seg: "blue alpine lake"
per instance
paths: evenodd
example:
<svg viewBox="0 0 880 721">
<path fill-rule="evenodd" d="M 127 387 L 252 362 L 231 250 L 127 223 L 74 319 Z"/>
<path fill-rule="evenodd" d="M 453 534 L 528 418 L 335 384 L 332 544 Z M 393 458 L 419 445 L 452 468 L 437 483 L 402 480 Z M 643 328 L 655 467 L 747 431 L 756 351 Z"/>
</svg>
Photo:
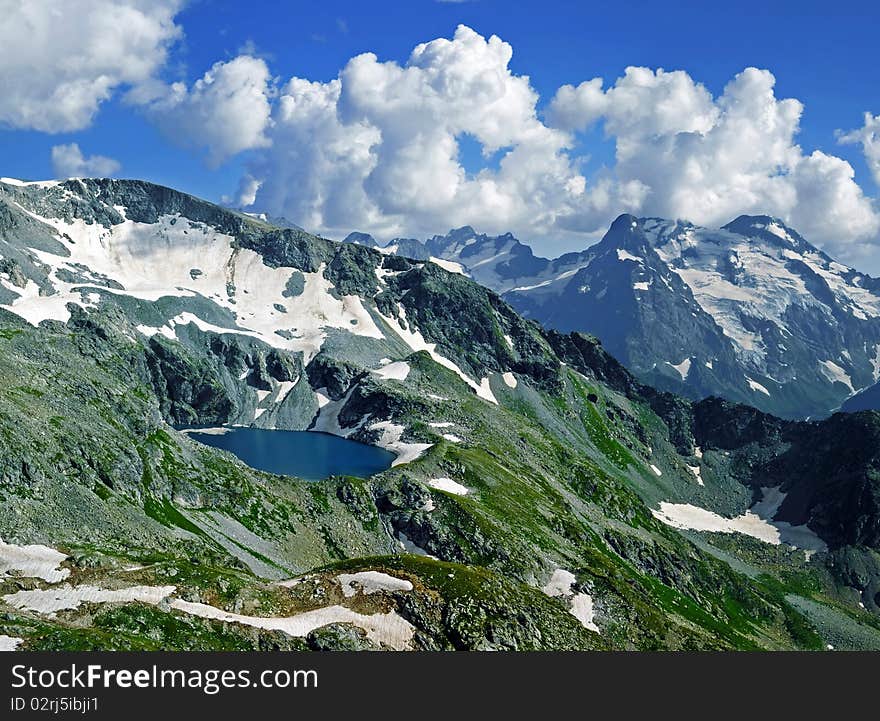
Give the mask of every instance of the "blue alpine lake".
<svg viewBox="0 0 880 721">
<path fill-rule="evenodd" d="M 282 475 L 289 475 L 313 481 L 320 480 L 336 475 L 349 475 L 365 478 L 389 468 L 396 455 L 382 448 L 353 441 L 326 433 L 307 431 L 270 430 L 255 428 L 235 427 L 214 429 L 186 429 L 187 434 L 195 440 L 210 446 L 231 452 L 247 465 L 260 470 Z"/>
</svg>

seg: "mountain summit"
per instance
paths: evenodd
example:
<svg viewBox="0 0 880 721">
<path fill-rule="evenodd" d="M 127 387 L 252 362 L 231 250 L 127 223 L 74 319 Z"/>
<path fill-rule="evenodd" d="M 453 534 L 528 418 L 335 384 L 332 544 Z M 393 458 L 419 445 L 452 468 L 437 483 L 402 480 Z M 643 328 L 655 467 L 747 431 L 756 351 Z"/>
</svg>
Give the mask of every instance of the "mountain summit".
<svg viewBox="0 0 880 721">
<path fill-rule="evenodd" d="M 788 418 L 826 416 L 862 390 L 872 388 L 880 378 L 880 281 L 835 261 L 777 218 L 742 215 L 718 230 L 700 227 L 687 222 L 623 215 L 617 218 L 600 242 L 586 250 L 550 260 L 535 256 L 529 247 L 509 234 L 491 238 L 464 227 L 407 249 L 459 264 L 466 274 L 499 293 L 525 316 L 562 331 L 584 331 L 598 336 L 606 348 L 646 383 L 694 398 L 716 395 Z M 862 393 L 852 407 L 874 407 L 871 399 L 880 395 L 873 391 Z"/>
</svg>

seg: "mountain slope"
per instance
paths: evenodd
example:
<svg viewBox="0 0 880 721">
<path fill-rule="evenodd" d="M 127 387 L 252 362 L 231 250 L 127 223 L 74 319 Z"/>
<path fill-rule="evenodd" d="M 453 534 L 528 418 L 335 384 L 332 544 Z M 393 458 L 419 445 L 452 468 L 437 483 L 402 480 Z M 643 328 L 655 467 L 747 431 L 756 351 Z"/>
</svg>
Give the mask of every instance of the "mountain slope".
<svg viewBox="0 0 880 721">
<path fill-rule="evenodd" d="M 499 293 L 523 315 L 562 331 L 583 331 L 597 335 L 605 346 L 646 383 L 694 398 L 716 395 L 789 418 L 825 416 L 842 406 L 848 398 L 876 384 L 880 376 L 880 287 L 877 280 L 837 263 L 776 218 L 743 216 L 716 231 L 681 222 L 620 216 L 599 243 L 581 253 L 565 255 L 552 261 L 535 257 L 529 247 L 509 235 L 491 238 L 466 227 L 424 242 L 422 254 L 460 264 L 466 274 Z M 874 390 L 844 408 L 877 407 Z"/>
<path fill-rule="evenodd" d="M 556 295 L 536 290 L 514 291 L 505 296 L 515 307 L 530 316 L 564 330 L 594 330 L 614 353 L 646 382 L 694 397 L 718 395 L 788 417 L 823 416 L 839 407 L 850 395 L 877 381 L 880 300 L 874 280 L 834 262 L 776 219 L 744 216 L 715 232 L 685 223 L 625 217 L 617 221 L 594 250 L 594 259 Z M 603 327 L 601 319 L 578 312 L 594 306 L 600 299 L 616 320 Z"/>
<path fill-rule="evenodd" d="M 870 453 L 855 457 L 846 474 L 817 480 L 801 502 L 785 450 L 798 439 L 811 443 L 826 425 L 785 423 L 740 407 L 698 405 L 645 387 L 588 337 L 546 331 L 517 315 L 501 298 L 460 274 L 353 244 L 334 243 L 294 229 L 280 229 L 168 189 L 136 181 L 70 181 L 60 184 L 0 185 L 0 235 L 5 311 L 0 311 L 0 495 L 7 512 L 0 517 L 0 633 L 30 648 L 776 648 L 871 647 L 880 632 L 871 592 L 878 579 L 874 461 Z M 197 444 L 176 426 L 235 424 L 284 429 L 318 429 L 386 447 L 398 456 L 395 466 L 369 479 L 339 478 L 311 482 L 254 471 L 226 453 Z M 761 536 L 686 530 L 676 507 L 690 504 L 731 520 L 753 509 Z M 755 480 L 778 462 L 779 492 L 799 501 L 796 508 L 756 506 Z M 800 530 L 796 550 L 780 542 L 777 510 Z M 731 441 L 704 429 L 743 427 Z M 833 518 L 860 532 L 841 536 Z"/>
</svg>

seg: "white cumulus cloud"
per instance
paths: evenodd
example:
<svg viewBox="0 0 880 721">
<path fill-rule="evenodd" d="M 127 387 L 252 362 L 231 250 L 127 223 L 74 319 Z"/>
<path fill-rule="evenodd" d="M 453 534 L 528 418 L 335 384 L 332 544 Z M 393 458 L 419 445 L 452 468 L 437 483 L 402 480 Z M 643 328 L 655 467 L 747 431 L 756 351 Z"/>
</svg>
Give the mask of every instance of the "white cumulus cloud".
<svg viewBox="0 0 880 721">
<path fill-rule="evenodd" d="M 864 193 L 849 162 L 821 150 L 804 151 L 797 141 L 803 106 L 798 100 L 776 97 L 774 76 L 768 71 L 749 67 L 731 79 L 718 97 L 686 72 L 632 67 L 610 85 L 601 77 L 562 87 L 544 108 L 528 77 L 511 70 L 512 47 L 496 36 L 486 37 L 461 24 L 452 36 L 417 45 L 405 62 L 386 61 L 369 52 L 351 58 L 334 79 L 324 82 L 298 77 L 276 82 L 264 60 L 248 55 L 218 63 L 193 84 L 144 83 L 132 96 L 167 134 L 181 144 L 204 149 L 212 166 L 247 150 L 244 175 L 235 199 L 253 210 L 286 217 L 313 231 L 339 237 L 356 228 L 386 238 L 396 235 L 424 236 L 468 223 L 490 233 L 511 230 L 528 240 L 587 246 L 620 212 L 664 216 L 717 227 L 743 213 L 777 215 L 829 251 L 851 261 L 879 239 L 880 217 L 876 203 Z M 582 134 L 599 122 L 615 146 L 615 160 L 609 167 L 593 168 L 581 149 Z M 878 172 L 877 118 L 867 116 L 864 129 L 840 135 L 841 142 L 860 142 L 873 169 Z M 472 147 L 482 151 L 482 162 L 470 156 Z"/>
<path fill-rule="evenodd" d="M 249 55 L 241 55 L 228 62 L 218 62 L 190 87 L 180 81 L 167 87 L 157 82 L 131 97 L 133 101 L 145 105 L 148 114 L 170 139 L 179 144 L 208 150 L 208 162 L 215 167 L 228 158 L 243 151 L 267 146 L 269 141 L 265 134 L 271 115 L 272 79 L 265 60 Z"/>
<path fill-rule="evenodd" d="M 526 78 L 509 70 L 513 48 L 494 35 L 488 39 L 461 25 L 451 40 L 442 38 L 415 47 L 406 63 L 382 62 L 371 52 L 352 58 L 334 80 L 324 83 L 294 77 L 280 89 L 267 134 L 273 146 L 250 163 L 250 188 L 259 180 L 254 206 L 325 233 L 343 233 L 356 226 L 382 235 L 431 233 L 457 224 L 474 223 L 490 231 L 517 228 L 532 233 L 555 226 L 558 214 L 567 212 L 584 197 L 585 180 L 566 153 L 572 138 L 568 132 L 548 127 L 537 117 L 537 95 Z M 487 158 L 497 153 L 497 167 L 489 164 L 477 173 L 467 173 L 460 156 L 460 141 L 466 137 L 477 142 Z M 600 209 L 603 219 L 611 212 L 609 204 Z"/>
<path fill-rule="evenodd" d="M 165 63 L 170 46 L 182 33 L 173 20 L 183 0 L 0 0 L 0 89 L 0 124 L 8 127 L 53 132 L 74 131 L 88 126 L 99 108 L 119 87 L 134 87 L 150 81 Z"/>
<path fill-rule="evenodd" d="M 845 133 L 839 133 L 840 142 L 846 144 L 861 144 L 867 162 L 876 183 L 880 186 L 880 115 L 874 116 L 866 111 L 864 119 L 864 124 L 862 128 Z"/>
<path fill-rule="evenodd" d="M 120 163 L 112 158 L 99 155 L 84 156 L 78 144 L 73 143 L 54 146 L 51 151 L 51 159 L 55 178 L 64 179 L 78 177 L 108 177 L 117 173 L 121 168 Z"/>
<path fill-rule="evenodd" d="M 717 226 L 740 214 L 771 214 L 782 218 L 813 240 L 844 256 L 853 255 L 853 242 L 875 240 L 880 228 L 880 214 L 855 181 L 853 168 L 845 161 L 817 150 L 807 155 L 796 142 L 803 105 L 795 99 L 778 99 L 774 92 L 775 78 L 769 71 L 748 68 L 731 80 L 717 99 L 686 73 L 632 67 L 607 90 L 600 79 L 560 88 L 547 111 L 552 125 L 578 133 L 600 120 L 616 148 L 616 163 L 606 181 L 612 185 L 638 183 L 642 190 L 638 212 Z"/>
</svg>

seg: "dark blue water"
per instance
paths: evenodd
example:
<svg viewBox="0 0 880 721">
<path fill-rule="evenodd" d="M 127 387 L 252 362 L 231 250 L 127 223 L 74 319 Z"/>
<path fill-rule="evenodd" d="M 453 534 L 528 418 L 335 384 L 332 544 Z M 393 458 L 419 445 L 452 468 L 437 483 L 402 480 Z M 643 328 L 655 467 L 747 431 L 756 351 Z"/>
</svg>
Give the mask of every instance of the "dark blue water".
<svg viewBox="0 0 880 721">
<path fill-rule="evenodd" d="M 295 476 L 308 480 L 319 480 L 335 475 L 349 475 L 365 478 L 389 468 L 396 455 L 379 447 L 360 443 L 329 434 L 317 432 L 272 430 L 253 428 L 232 428 L 224 434 L 201 433 L 196 430 L 187 431 L 189 436 L 198 441 L 210 446 L 230 451 L 246 464 L 253 468 L 277 474 Z"/>
</svg>

